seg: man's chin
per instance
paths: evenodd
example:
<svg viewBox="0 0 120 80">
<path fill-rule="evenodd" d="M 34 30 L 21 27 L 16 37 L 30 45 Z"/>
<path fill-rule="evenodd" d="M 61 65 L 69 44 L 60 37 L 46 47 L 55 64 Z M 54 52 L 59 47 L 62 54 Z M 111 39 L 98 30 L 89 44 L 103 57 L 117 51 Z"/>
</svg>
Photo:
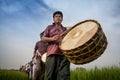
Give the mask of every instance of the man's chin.
<svg viewBox="0 0 120 80">
<path fill-rule="evenodd" d="M 61 22 L 56 22 L 56 24 L 61 24 Z"/>
</svg>

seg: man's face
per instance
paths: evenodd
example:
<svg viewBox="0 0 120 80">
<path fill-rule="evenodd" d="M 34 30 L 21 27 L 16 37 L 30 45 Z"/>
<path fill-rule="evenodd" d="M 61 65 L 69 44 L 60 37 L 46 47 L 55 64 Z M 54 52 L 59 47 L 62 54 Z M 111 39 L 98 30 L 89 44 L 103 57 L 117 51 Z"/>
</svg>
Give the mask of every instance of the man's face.
<svg viewBox="0 0 120 80">
<path fill-rule="evenodd" d="M 53 17 L 54 23 L 58 24 L 62 24 L 61 23 L 63 19 L 61 15 L 59 14 L 57 14 Z"/>
</svg>

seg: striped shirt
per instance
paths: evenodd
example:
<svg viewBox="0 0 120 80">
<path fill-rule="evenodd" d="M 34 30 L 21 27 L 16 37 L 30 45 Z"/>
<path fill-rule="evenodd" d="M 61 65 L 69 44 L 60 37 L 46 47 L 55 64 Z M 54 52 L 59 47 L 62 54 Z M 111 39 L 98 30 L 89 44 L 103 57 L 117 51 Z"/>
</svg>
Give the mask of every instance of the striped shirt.
<svg viewBox="0 0 120 80">
<path fill-rule="evenodd" d="M 53 25 L 49 25 L 45 30 L 43 34 L 44 37 L 52 37 L 56 35 L 60 35 L 62 33 L 66 30 L 66 28 L 62 26 L 61 28 L 63 29 L 61 31 L 57 26 L 56 28 L 55 24 L 51 24 Z M 59 46 L 59 41 L 53 41 L 48 43 L 47 52 L 47 56 L 54 54 L 60 55 L 64 55 L 63 54 L 60 49 Z"/>
</svg>

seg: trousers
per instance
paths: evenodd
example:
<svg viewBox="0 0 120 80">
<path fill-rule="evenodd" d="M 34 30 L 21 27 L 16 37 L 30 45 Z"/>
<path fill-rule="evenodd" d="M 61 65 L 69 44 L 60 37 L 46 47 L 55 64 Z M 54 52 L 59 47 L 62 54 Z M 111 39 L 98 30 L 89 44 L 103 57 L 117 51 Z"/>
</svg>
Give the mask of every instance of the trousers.
<svg viewBox="0 0 120 80">
<path fill-rule="evenodd" d="M 46 72 L 46 80 L 70 80 L 70 63 L 64 55 L 51 55 L 47 57 L 45 66 L 46 70 L 45 68 Z"/>
</svg>

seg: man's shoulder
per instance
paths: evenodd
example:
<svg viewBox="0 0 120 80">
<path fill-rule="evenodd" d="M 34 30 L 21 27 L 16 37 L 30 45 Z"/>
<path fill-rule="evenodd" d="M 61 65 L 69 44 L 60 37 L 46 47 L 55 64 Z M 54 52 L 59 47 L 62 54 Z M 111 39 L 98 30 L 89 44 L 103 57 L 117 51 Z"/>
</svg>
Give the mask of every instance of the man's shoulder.
<svg viewBox="0 0 120 80">
<path fill-rule="evenodd" d="M 46 28 L 46 30 L 49 30 L 53 28 L 55 26 L 51 24 L 50 26 L 49 24 Z"/>
<path fill-rule="evenodd" d="M 47 43 L 41 40 L 36 42 L 38 43 L 36 44 L 45 44 Z"/>
<path fill-rule="evenodd" d="M 35 43 L 42 43 L 44 41 L 40 40 Z"/>
<path fill-rule="evenodd" d="M 52 24 L 47 26 L 49 28 L 51 28 L 55 26 Z"/>
<path fill-rule="evenodd" d="M 37 46 L 40 42 L 41 44 L 41 41 L 37 41 L 36 44 Z"/>
</svg>

